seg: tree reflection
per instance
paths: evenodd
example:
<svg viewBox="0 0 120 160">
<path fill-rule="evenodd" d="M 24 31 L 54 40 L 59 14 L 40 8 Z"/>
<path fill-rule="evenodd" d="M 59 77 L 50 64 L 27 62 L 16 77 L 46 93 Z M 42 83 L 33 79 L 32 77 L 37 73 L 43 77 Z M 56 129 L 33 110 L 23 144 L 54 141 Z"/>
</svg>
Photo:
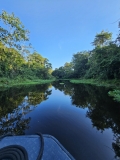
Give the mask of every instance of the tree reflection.
<svg viewBox="0 0 120 160">
<path fill-rule="evenodd" d="M 43 101 L 47 100 L 49 95 L 51 94 L 51 90 L 48 88 L 51 87 L 47 84 L 43 85 L 38 85 L 30 87 L 22 87 L 18 89 L 19 88 L 13 88 L 3 92 L 0 92 L 0 135 L 11 133 L 12 134 L 24 134 L 24 131 L 29 128 L 29 125 L 31 118 L 27 116 L 28 113 L 32 111 L 36 108 L 37 104 L 39 104 Z"/>
<path fill-rule="evenodd" d="M 72 104 L 76 106 L 77 107 L 83 108 L 87 108 L 87 111 L 86 116 L 91 119 L 93 127 L 96 127 L 96 129 L 101 131 L 102 132 L 106 129 L 111 128 L 114 134 L 114 140 L 112 144 L 112 146 L 115 152 L 116 156 L 120 157 L 120 103 L 114 102 L 111 97 L 108 96 L 108 92 L 109 90 L 103 87 L 96 87 L 91 85 L 77 84 L 72 84 L 68 82 L 64 82 L 64 85 L 59 85 L 58 83 L 60 82 L 54 82 L 53 85 L 55 88 L 60 90 L 66 94 L 70 95 Z"/>
<path fill-rule="evenodd" d="M 28 100 L 29 104 L 34 105 L 40 104 L 41 102 L 48 99 L 48 95 L 52 94 L 51 93 L 51 90 L 48 91 L 48 90 L 44 92 L 29 92 L 28 95 Z"/>
<path fill-rule="evenodd" d="M 120 157 L 120 135 L 116 134 L 115 137 L 115 139 L 113 143 L 112 144 L 112 148 L 114 149 L 115 153 L 115 158 Z"/>
</svg>

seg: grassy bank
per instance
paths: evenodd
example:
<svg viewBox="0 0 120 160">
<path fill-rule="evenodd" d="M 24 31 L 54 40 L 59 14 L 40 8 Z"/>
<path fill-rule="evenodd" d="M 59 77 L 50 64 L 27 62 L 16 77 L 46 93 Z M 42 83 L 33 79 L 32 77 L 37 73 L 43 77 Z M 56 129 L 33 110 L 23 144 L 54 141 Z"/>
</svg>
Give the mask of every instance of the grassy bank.
<svg viewBox="0 0 120 160">
<path fill-rule="evenodd" d="M 108 87 L 115 89 L 118 88 L 116 89 L 120 89 L 120 81 L 118 80 L 106 80 L 106 81 L 95 79 L 71 79 L 70 82 L 73 83 L 77 83 L 75 84 L 79 83 L 88 84 L 99 86 L 103 86 Z"/>
<path fill-rule="evenodd" d="M 44 84 L 49 83 L 53 81 L 55 80 L 53 79 L 44 79 L 46 80 L 40 79 L 31 79 L 33 80 L 27 79 L 22 78 L 24 79 L 13 79 L 1 78 L 0 81 L 0 88 L 7 88 L 15 86 L 29 85 L 40 84 Z"/>
</svg>

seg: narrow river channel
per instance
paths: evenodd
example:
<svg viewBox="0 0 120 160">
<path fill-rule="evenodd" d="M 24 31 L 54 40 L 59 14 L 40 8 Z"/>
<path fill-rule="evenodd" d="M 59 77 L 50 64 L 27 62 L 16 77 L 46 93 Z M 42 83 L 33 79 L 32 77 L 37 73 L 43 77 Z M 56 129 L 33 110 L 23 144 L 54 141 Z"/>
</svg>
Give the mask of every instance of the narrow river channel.
<svg viewBox="0 0 120 160">
<path fill-rule="evenodd" d="M 48 84 L 22 87 L 18 88 L 12 88 L 4 91 L 0 91 L 0 135 L 11 133 L 19 135 L 24 134 L 35 134 L 36 132 L 40 132 L 44 134 L 49 134 L 53 136 L 58 139 L 61 143 L 73 156 L 77 160 L 110 160 L 119 159 L 120 155 L 120 149 L 118 146 L 118 142 L 120 139 L 120 103 L 115 102 L 112 98 L 107 95 L 109 89 L 107 88 L 81 84 L 73 84 L 67 81 L 56 81 L 51 84 Z"/>
</svg>

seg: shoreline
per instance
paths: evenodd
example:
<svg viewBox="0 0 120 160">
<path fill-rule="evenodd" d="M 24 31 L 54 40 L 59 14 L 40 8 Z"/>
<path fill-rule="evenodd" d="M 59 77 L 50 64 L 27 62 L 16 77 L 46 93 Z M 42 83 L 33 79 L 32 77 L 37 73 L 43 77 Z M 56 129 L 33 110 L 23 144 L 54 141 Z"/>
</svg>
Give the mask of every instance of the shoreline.
<svg viewBox="0 0 120 160">
<path fill-rule="evenodd" d="M 118 80 L 113 80 L 101 81 L 103 80 L 99 81 L 101 80 L 91 79 L 78 79 L 80 80 L 76 79 L 72 79 L 71 81 L 70 79 L 70 82 L 76 84 L 81 84 L 79 83 L 84 84 L 91 84 L 92 85 L 110 88 L 110 91 L 108 93 L 109 96 L 113 97 L 114 100 L 118 102 L 120 102 L 120 81 Z"/>
<path fill-rule="evenodd" d="M 81 84 L 79 83 L 84 84 L 89 84 L 97 86 L 101 86 L 108 87 L 114 89 L 120 89 L 120 81 L 118 80 L 106 80 L 106 81 L 95 79 L 70 79 L 69 81 L 72 83 L 77 84 Z"/>
<path fill-rule="evenodd" d="M 54 81 L 56 80 L 54 79 L 39 79 L 31 80 L 25 79 L 24 81 L 22 80 L 18 80 L 20 81 L 16 80 L 4 79 L 5 80 L 1 79 L 3 80 L 0 79 L 0 89 L 5 89 L 10 88 L 16 86 L 23 86 L 30 85 L 41 84 L 45 84 L 50 83 Z"/>
<path fill-rule="evenodd" d="M 120 102 L 120 81 L 118 80 L 106 80 L 106 81 L 95 79 L 37 79 L 33 80 L 27 79 L 11 79 L 3 78 L 1 79 L 0 80 L 0 91 L 9 89 L 10 88 L 14 87 L 29 86 L 39 84 L 46 84 L 50 83 L 54 81 L 63 80 L 69 80 L 70 83 L 79 84 L 88 84 L 98 86 L 110 88 L 110 92 L 109 90 L 108 95 L 113 97 L 116 101 Z"/>
</svg>

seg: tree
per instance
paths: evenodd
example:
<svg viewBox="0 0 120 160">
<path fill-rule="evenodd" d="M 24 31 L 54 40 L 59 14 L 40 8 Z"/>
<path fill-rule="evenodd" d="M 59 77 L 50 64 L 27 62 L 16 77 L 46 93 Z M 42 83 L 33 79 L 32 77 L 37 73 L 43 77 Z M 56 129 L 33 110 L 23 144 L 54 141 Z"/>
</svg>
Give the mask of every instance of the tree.
<svg viewBox="0 0 120 160">
<path fill-rule="evenodd" d="M 9 46 L 10 47 L 14 47 L 18 49 L 21 49 L 21 47 L 19 43 L 19 42 L 23 41 L 27 41 L 29 40 L 28 36 L 29 32 L 27 29 L 26 31 L 22 23 L 19 19 L 20 18 L 15 17 L 14 13 L 10 14 L 9 14 L 5 11 L 3 11 L 0 15 L 0 21 L 3 22 L 6 27 L 6 29 L 1 27 L 0 25 L 0 41 L 4 44 Z"/>
<path fill-rule="evenodd" d="M 73 67 L 74 73 L 74 77 L 79 78 L 83 77 L 85 75 L 87 68 L 88 70 L 88 64 L 87 66 L 88 60 L 88 56 L 89 56 L 88 52 L 79 52 L 75 54 L 74 53 L 72 60 Z"/>
<path fill-rule="evenodd" d="M 17 78 L 17 81 L 19 78 L 19 81 L 23 80 L 23 78 L 31 79 L 40 78 L 51 78 L 52 76 L 50 75 L 52 71 L 52 67 L 51 63 L 49 63 L 48 59 L 43 57 L 38 53 L 37 52 L 33 52 L 33 54 L 30 54 L 31 50 L 29 49 L 33 47 L 31 45 L 30 43 L 27 47 L 25 42 L 29 40 L 29 31 L 25 29 L 25 28 L 22 23 L 18 18 L 14 16 L 14 13 L 10 14 L 9 15 L 6 11 L 2 11 L 4 12 L 0 13 L 0 24 L 3 24 L 0 26 L 0 77 L 9 78 L 13 78 L 13 79 Z M 4 26 L 2 27 L 1 27 L 2 25 Z"/>
<path fill-rule="evenodd" d="M 64 64 L 65 65 L 55 69 L 52 73 L 53 76 L 57 78 L 71 78 L 73 74 L 72 62 L 71 64 L 71 62 L 69 63 L 67 62 Z"/>
<path fill-rule="evenodd" d="M 27 58 L 29 67 L 36 68 L 42 67 L 40 68 L 44 67 L 44 64 L 45 58 L 42 57 L 39 53 L 35 52 L 32 54 L 30 54 Z"/>
<path fill-rule="evenodd" d="M 64 65 L 65 78 L 71 78 L 73 75 L 74 70 L 73 72 L 73 66 L 71 62 L 70 63 L 66 62 Z"/>
<path fill-rule="evenodd" d="M 108 41 L 110 41 L 112 37 L 112 33 L 108 32 L 105 32 L 104 30 L 102 31 L 100 32 L 102 33 L 96 34 L 94 41 L 91 43 L 96 47 L 97 46 L 101 46 L 105 45 Z"/>
<path fill-rule="evenodd" d="M 120 77 L 120 47 L 119 47 L 115 44 L 110 43 L 108 46 L 100 47 L 95 48 L 92 52 L 92 56 L 90 57 L 89 62 L 88 61 L 90 67 L 86 74 L 86 78 L 97 78 L 106 80 L 109 79 L 117 79 L 115 78 L 119 79 Z"/>
</svg>

